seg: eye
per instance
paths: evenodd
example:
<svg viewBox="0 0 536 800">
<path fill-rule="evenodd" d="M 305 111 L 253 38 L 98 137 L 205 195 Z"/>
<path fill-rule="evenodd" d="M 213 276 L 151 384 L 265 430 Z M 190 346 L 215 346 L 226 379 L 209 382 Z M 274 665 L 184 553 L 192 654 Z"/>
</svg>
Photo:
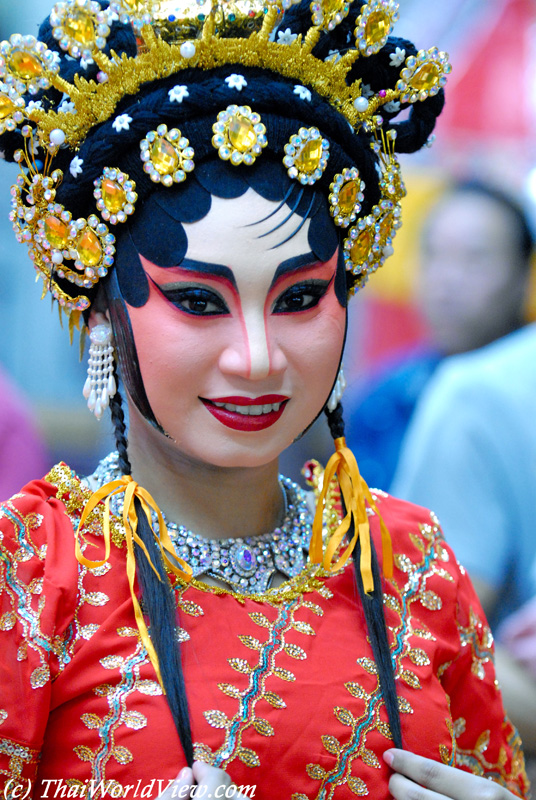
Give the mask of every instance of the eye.
<svg viewBox="0 0 536 800">
<path fill-rule="evenodd" d="M 273 307 L 273 313 L 290 313 L 308 310 L 315 307 L 325 294 L 330 284 L 330 281 L 317 279 L 303 282 L 296 284 L 285 290 L 276 301 Z"/>
<path fill-rule="evenodd" d="M 224 315 L 229 313 L 229 309 L 221 297 L 216 293 L 208 289 L 199 287 L 186 287 L 167 288 L 164 286 L 158 286 L 166 298 L 172 302 L 176 307 L 185 312 L 192 315 L 203 316 L 211 316 Z"/>
</svg>

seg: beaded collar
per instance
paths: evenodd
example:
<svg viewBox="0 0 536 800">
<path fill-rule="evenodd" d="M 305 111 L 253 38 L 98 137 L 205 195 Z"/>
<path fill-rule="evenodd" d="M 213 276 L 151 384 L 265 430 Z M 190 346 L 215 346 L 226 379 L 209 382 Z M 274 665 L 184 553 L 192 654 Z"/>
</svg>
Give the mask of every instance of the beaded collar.
<svg viewBox="0 0 536 800">
<path fill-rule="evenodd" d="M 170 538 L 178 555 L 192 567 L 194 578 L 206 574 L 223 581 L 231 587 L 233 591 L 262 594 L 269 588 L 273 574 L 278 571 L 288 578 L 298 575 L 307 564 L 307 555 L 312 528 L 312 515 L 308 505 L 306 493 L 300 486 L 281 474 L 279 480 L 285 500 L 285 512 L 283 522 L 271 532 L 256 536 L 215 539 L 207 539 L 164 517 Z M 95 482 L 100 486 L 121 477 L 118 452 L 112 452 L 100 462 L 95 471 L 85 482 Z M 122 496 L 111 496 L 111 510 L 118 518 L 122 517 Z M 158 522 L 155 516 L 152 521 L 154 529 L 158 533 Z"/>
</svg>

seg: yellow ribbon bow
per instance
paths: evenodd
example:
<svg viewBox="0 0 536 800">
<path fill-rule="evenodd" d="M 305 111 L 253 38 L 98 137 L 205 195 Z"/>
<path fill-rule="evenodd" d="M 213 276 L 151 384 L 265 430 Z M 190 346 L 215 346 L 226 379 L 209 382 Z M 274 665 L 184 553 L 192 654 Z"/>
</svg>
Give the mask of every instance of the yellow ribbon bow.
<svg viewBox="0 0 536 800">
<path fill-rule="evenodd" d="M 124 476 L 106 484 L 94 492 L 84 508 L 75 537 L 76 556 L 79 563 L 90 569 L 98 568 L 108 562 L 111 547 L 110 524 L 110 497 L 124 492 L 123 517 L 127 549 L 127 560 L 126 569 L 136 621 L 142 641 L 147 651 L 163 690 L 165 694 L 157 654 L 151 641 L 134 587 L 135 583 L 136 565 L 134 549 L 134 541 L 140 546 L 158 579 L 162 580 L 152 561 L 145 545 L 137 533 L 138 519 L 134 502 L 137 497 L 146 516 L 167 568 L 184 581 L 190 582 L 192 575 L 192 568 L 182 559 L 176 555 L 160 510 L 151 495 L 129 476 Z M 105 546 L 105 555 L 102 561 L 90 561 L 83 555 L 80 545 L 80 536 L 85 537 L 81 532 L 88 517 L 103 498 L 105 502 L 103 521 L 103 530 Z M 155 533 L 152 527 L 151 507 L 156 512 L 159 526 L 159 535 Z M 180 568 L 176 566 L 176 562 L 180 563 Z"/>
<path fill-rule="evenodd" d="M 391 539 L 386 526 L 374 502 L 366 483 L 360 474 L 354 454 L 347 446 L 345 437 L 335 439 L 335 452 L 329 460 L 324 472 L 322 490 L 318 499 L 312 532 L 309 552 L 311 563 L 322 564 L 327 572 L 335 572 L 347 563 L 355 547 L 359 536 L 361 543 L 360 570 L 365 592 L 370 593 L 374 588 L 370 532 L 366 502 L 379 518 L 382 540 L 383 569 L 386 577 L 391 578 L 393 574 L 393 559 Z M 338 527 L 330 537 L 324 553 L 322 536 L 324 503 L 333 475 L 337 475 L 347 513 Z M 332 558 L 350 527 L 353 518 L 354 524 L 354 531 L 352 539 L 336 563 L 332 565 Z"/>
</svg>

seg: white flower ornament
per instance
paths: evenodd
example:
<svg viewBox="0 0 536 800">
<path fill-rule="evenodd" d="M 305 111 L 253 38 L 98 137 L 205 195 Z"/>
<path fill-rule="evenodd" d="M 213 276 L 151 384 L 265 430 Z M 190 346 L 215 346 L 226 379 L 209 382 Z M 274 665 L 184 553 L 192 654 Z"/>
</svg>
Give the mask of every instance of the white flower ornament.
<svg viewBox="0 0 536 800">
<path fill-rule="evenodd" d="M 188 88 L 184 85 L 177 85 L 170 90 L 169 90 L 168 94 L 170 102 L 182 103 L 183 100 L 189 96 Z"/>
<path fill-rule="evenodd" d="M 311 94 L 310 90 L 306 87 L 301 85 L 296 85 L 294 88 L 294 94 L 296 94 L 303 100 L 310 102 L 311 100 Z"/>
<path fill-rule="evenodd" d="M 71 175 L 75 178 L 83 172 L 82 166 L 85 161 L 76 155 L 72 160 L 70 164 L 70 171 Z"/>
<path fill-rule="evenodd" d="M 247 82 L 243 75 L 233 73 L 224 79 L 229 89 L 235 89 L 241 91 L 246 85 L 247 87 Z"/>
<path fill-rule="evenodd" d="M 112 125 L 116 132 L 120 132 L 123 130 L 129 130 L 130 124 L 132 122 L 132 118 L 127 114 L 122 114 L 115 119 Z"/>
<path fill-rule="evenodd" d="M 385 104 L 383 107 L 387 113 L 397 113 L 400 109 L 401 105 L 399 101 L 395 100 L 394 100 Z"/>
<path fill-rule="evenodd" d="M 400 67 L 404 62 L 406 57 L 406 53 L 405 49 L 396 46 L 395 52 L 391 54 L 390 59 L 390 65 L 394 67 Z"/>
<path fill-rule="evenodd" d="M 58 111 L 64 113 L 73 113 L 71 114 L 77 113 L 76 111 L 74 102 L 64 99 L 58 108 Z"/>
<path fill-rule="evenodd" d="M 297 38 L 297 34 L 293 33 L 289 27 L 284 31 L 279 31 L 277 35 L 277 43 L 283 45 L 289 45 L 293 43 Z"/>
</svg>

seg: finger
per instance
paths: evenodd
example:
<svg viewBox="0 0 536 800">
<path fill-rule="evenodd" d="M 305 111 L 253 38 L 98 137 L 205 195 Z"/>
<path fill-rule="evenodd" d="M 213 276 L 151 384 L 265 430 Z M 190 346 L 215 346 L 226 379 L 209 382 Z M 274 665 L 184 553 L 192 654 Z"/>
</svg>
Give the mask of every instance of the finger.
<svg viewBox="0 0 536 800">
<path fill-rule="evenodd" d="M 399 773 L 394 773 L 389 780 L 389 790 L 390 794 L 394 800 L 445 800 L 445 795 L 420 786 L 412 780 Z"/>
<path fill-rule="evenodd" d="M 231 784 L 231 778 L 226 772 L 222 770 L 199 761 L 195 761 L 192 768 L 194 778 L 198 785 L 206 786 L 208 794 L 214 797 L 225 798 L 225 791 Z"/>
<path fill-rule="evenodd" d="M 424 787 L 440 796 L 454 800 L 508 800 L 514 796 L 498 784 L 489 780 L 409 752 L 395 749 L 390 749 L 383 754 L 384 759 L 394 771 L 409 778 L 420 786 Z M 433 794 L 416 794 L 417 787 L 412 785 L 410 794 L 408 786 L 404 788 L 405 794 L 400 795 L 401 798 L 436 800 Z M 400 782 L 396 782 L 395 786 L 400 792 Z"/>
<path fill-rule="evenodd" d="M 159 797 L 159 800 L 181 800 L 189 797 L 194 781 L 193 773 L 191 768 L 185 766 L 181 771 L 177 777 L 166 789 Z"/>
</svg>

